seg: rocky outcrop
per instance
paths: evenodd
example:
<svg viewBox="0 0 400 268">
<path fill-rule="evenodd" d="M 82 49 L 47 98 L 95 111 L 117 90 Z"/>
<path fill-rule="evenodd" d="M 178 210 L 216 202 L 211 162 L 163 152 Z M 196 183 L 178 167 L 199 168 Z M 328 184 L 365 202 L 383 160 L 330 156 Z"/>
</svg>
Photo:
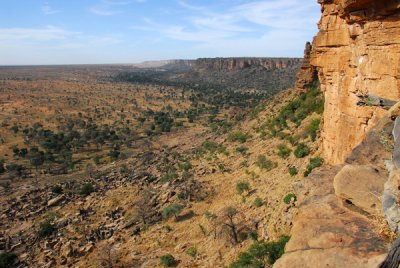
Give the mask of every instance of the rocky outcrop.
<svg viewBox="0 0 400 268">
<path fill-rule="evenodd" d="M 311 66 L 310 62 L 311 58 L 311 56 L 312 46 L 310 42 L 307 42 L 306 45 L 304 52 L 304 57 L 299 71 L 297 75 L 296 80 L 295 88 L 300 91 L 303 91 L 310 87 L 317 78 L 317 71 L 315 67 Z"/>
<path fill-rule="evenodd" d="M 310 68 L 317 68 L 321 87 L 325 94 L 325 106 L 324 121 L 322 133 L 324 157 L 327 163 L 333 164 L 342 163 L 355 146 L 363 140 L 366 134 L 385 113 L 382 107 L 365 105 L 361 106 L 357 105 L 360 95 L 372 95 L 391 100 L 399 100 L 400 96 L 400 6 L 399 1 L 391 0 L 384 1 L 378 0 L 318 0 L 322 7 L 322 16 L 318 25 L 319 31 L 313 42 L 313 46 L 310 58 Z"/>
<path fill-rule="evenodd" d="M 331 168 L 327 168 L 311 175 L 304 183 L 303 191 L 297 193 L 300 205 L 299 211 L 295 218 L 290 240 L 286 246 L 284 255 L 275 263 L 274 268 L 300 267 L 308 268 L 321 267 L 334 267 L 341 268 L 345 267 L 360 268 L 376 267 L 384 260 L 388 247 L 387 243 L 373 230 L 373 227 L 366 217 L 361 214 L 354 213 L 341 205 L 340 200 L 336 197 L 333 185 L 333 179 L 340 170 L 341 166 Z"/>
<path fill-rule="evenodd" d="M 372 166 L 364 165 L 347 165 L 334 177 L 334 187 L 337 197 L 346 205 L 357 207 L 357 212 L 370 214 L 374 215 L 380 213 L 382 208 L 380 198 L 386 178 L 380 171 Z M 363 183 L 360 183 L 360 178 L 362 178 Z"/>
<path fill-rule="evenodd" d="M 384 183 L 389 178 L 389 174 L 385 167 L 384 159 L 391 159 L 391 152 L 393 148 L 392 137 L 393 121 L 388 117 L 384 117 L 372 130 L 367 133 L 366 137 L 351 153 L 346 160 L 346 164 L 326 168 L 318 172 L 313 172 L 308 178 L 302 182 L 303 187 L 296 187 L 299 201 L 299 213 L 295 216 L 290 240 L 286 247 L 286 252 L 274 267 L 369 267 L 377 267 L 384 260 L 389 248 L 389 241 L 382 236 L 373 218 L 384 220 L 383 210 L 387 207 L 391 207 L 390 216 L 396 229 L 399 222 L 397 200 L 387 200 L 393 202 L 384 202 L 385 198 L 381 199 L 382 194 L 389 186 Z M 397 181 L 392 176 L 391 182 Z M 390 187 L 391 192 L 395 188 Z"/>
<path fill-rule="evenodd" d="M 284 69 L 291 67 L 296 68 L 300 66 L 300 59 L 296 58 L 201 58 L 196 60 L 193 66 L 194 69 L 199 70 L 203 69 L 210 70 L 220 71 L 222 70 L 226 71 L 241 70 L 253 67 L 265 69 L 267 70 Z"/>
</svg>

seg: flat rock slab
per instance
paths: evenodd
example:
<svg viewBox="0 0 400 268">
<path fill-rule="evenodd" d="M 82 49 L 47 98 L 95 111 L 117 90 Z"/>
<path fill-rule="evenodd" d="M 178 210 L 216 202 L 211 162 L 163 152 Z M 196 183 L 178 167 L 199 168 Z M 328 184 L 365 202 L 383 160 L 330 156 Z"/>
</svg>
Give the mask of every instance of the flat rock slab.
<svg viewBox="0 0 400 268">
<path fill-rule="evenodd" d="M 274 268 L 300 267 L 318 267 L 343 268 L 347 267 L 360 268 L 377 267 L 378 264 L 383 261 L 388 251 L 389 245 L 377 234 L 366 217 L 342 207 L 338 199 L 335 194 L 333 186 L 333 180 L 336 174 L 341 170 L 341 166 L 323 169 L 316 173 L 311 174 L 305 183 L 306 190 L 304 197 L 300 197 L 300 203 L 299 212 L 296 216 L 291 233 L 291 238 L 286 247 L 285 254 L 274 264 Z"/>
<path fill-rule="evenodd" d="M 371 166 L 363 165 L 345 165 L 334 178 L 334 187 L 336 195 L 345 203 L 349 203 L 352 205 L 365 212 L 373 215 L 381 213 L 382 209 L 380 197 L 383 191 L 385 183 L 387 179 L 386 174 L 381 174 L 378 169 Z"/>
</svg>

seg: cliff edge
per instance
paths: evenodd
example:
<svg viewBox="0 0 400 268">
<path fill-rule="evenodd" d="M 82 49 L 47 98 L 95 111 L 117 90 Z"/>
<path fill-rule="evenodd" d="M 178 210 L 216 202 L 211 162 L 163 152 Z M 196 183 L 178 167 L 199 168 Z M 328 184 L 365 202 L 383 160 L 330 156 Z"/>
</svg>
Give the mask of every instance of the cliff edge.
<svg viewBox="0 0 400 268">
<path fill-rule="evenodd" d="M 400 1 L 388 0 L 317 0 L 321 4 L 322 16 L 318 25 L 319 31 L 313 42 L 310 57 L 310 68 L 317 70 L 322 89 L 325 94 L 325 109 L 322 135 L 323 141 L 324 157 L 328 164 L 342 163 L 353 148 L 361 142 L 367 133 L 385 113 L 383 108 L 370 105 L 359 105 L 360 96 L 371 96 L 397 101 L 400 97 Z"/>
<path fill-rule="evenodd" d="M 308 178 L 293 185 L 299 199 L 298 204 L 299 209 L 294 221 L 290 240 L 286 247 L 286 253 L 273 267 L 378 267 L 386 257 L 392 240 L 400 222 L 398 199 L 392 197 L 391 193 L 398 197 L 399 181 L 395 176 L 399 171 L 395 168 L 397 147 L 392 143 L 398 134 L 394 117 L 386 110 L 400 99 L 400 1 L 356 0 L 317 0 L 321 6 L 322 16 L 318 25 L 319 31 L 312 44 L 307 43 L 303 63 L 297 78 L 296 88 L 300 91 L 306 91 L 317 73 L 325 99 L 322 131 L 321 135 L 324 159 L 328 165 L 319 171 L 311 174 Z"/>
</svg>

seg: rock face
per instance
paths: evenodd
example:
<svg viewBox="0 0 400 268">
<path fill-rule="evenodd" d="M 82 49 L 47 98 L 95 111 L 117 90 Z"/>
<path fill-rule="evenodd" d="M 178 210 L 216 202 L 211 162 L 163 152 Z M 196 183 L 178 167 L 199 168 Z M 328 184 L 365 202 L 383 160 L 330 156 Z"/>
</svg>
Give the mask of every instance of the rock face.
<svg viewBox="0 0 400 268">
<path fill-rule="evenodd" d="M 223 70 L 227 71 L 240 70 L 252 67 L 257 67 L 262 68 L 267 70 L 284 69 L 290 67 L 297 67 L 300 63 L 301 60 L 297 58 L 200 58 L 195 61 L 193 68 L 200 70 L 202 69 L 219 71 Z"/>
<path fill-rule="evenodd" d="M 304 192 L 296 193 L 299 198 L 300 207 L 295 219 L 291 234 L 291 238 L 286 246 L 284 255 L 274 264 L 274 268 L 301 267 L 307 268 L 322 267 L 341 268 L 345 267 L 360 268 L 377 267 L 385 258 L 388 246 L 373 229 L 367 218 L 361 214 L 355 213 L 342 206 L 335 194 L 333 187 L 333 179 L 341 167 L 328 168 L 313 174 L 304 182 Z"/>
<path fill-rule="evenodd" d="M 316 68 L 321 84 L 321 88 L 325 94 L 325 105 L 324 122 L 322 134 L 323 139 L 324 159 L 331 164 L 342 163 L 354 147 L 362 141 L 366 134 L 385 113 L 382 108 L 369 106 L 357 106 L 358 96 L 368 94 L 395 101 L 400 99 L 400 5 L 398 0 L 318 0 L 322 7 L 322 15 L 319 25 L 319 32 L 313 42 L 313 46 L 310 58 L 310 68 Z"/>
<path fill-rule="evenodd" d="M 303 187 L 296 186 L 299 205 L 299 213 L 295 216 L 291 234 L 291 238 L 285 249 L 285 253 L 273 267 L 339 267 L 377 267 L 384 259 L 390 245 L 379 232 L 372 218 L 377 217 L 384 218 L 382 208 L 391 219 L 395 230 L 400 222 L 399 209 L 396 201 L 389 197 L 397 196 L 392 190 L 397 188 L 390 185 L 385 181 L 390 177 L 383 160 L 391 158 L 390 148 L 394 123 L 390 118 L 384 116 L 372 130 L 368 132 L 365 139 L 354 149 L 346 160 L 346 165 L 337 165 L 333 167 L 326 167 L 318 172 L 311 173 L 307 179 L 301 182 Z M 384 190 L 392 192 L 386 194 L 388 198 L 380 199 Z M 396 177 L 391 175 L 390 183 L 397 183 Z"/>
<path fill-rule="evenodd" d="M 317 71 L 315 67 L 311 66 L 310 61 L 311 60 L 311 56 L 312 46 L 310 42 L 307 42 L 306 45 L 304 52 L 304 57 L 299 71 L 296 78 L 296 83 L 295 88 L 298 90 L 302 91 L 312 85 L 312 83 L 316 80 L 317 76 Z"/>
<path fill-rule="evenodd" d="M 359 212 L 363 212 L 374 215 L 380 213 L 382 208 L 380 198 L 386 178 L 378 170 L 371 166 L 363 165 L 347 165 L 334 177 L 334 187 L 337 197 L 345 204 L 349 206 L 355 206 Z M 363 183 L 359 183 L 361 179 Z"/>
</svg>

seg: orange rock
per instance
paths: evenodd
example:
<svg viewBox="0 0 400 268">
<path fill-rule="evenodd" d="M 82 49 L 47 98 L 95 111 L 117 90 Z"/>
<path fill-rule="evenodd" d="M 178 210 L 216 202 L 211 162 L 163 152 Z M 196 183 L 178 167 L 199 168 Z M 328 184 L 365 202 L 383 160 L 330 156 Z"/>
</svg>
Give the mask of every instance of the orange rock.
<svg viewBox="0 0 400 268">
<path fill-rule="evenodd" d="M 322 132 L 324 155 L 326 162 L 330 164 L 342 163 L 353 148 L 361 142 L 367 132 L 374 126 L 378 119 L 388 114 L 381 108 L 365 106 L 361 107 L 357 106 L 357 94 L 371 94 L 383 98 L 396 101 L 400 100 L 400 20 L 394 14 L 400 10 L 400 6 L 397 1 L 359 0 L 319 0 L 323 12 L 319 25 L 319 32 L 313 42 L 313 47 L 310 58 L 311 68 L 317 68 L 322 90 L 325 94 L 325 104 L 324 123 Z"/>
</svg>

